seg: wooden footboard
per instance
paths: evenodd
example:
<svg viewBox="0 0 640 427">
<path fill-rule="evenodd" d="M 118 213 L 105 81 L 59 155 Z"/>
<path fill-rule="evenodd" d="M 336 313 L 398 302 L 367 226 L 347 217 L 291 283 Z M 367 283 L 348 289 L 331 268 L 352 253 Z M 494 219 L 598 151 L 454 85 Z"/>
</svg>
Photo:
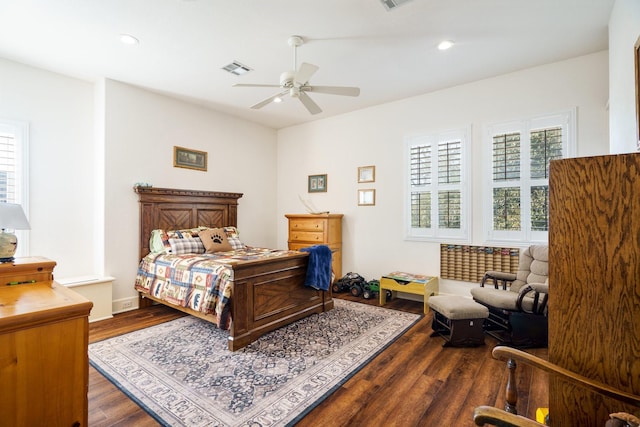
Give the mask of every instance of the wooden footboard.
<svg viewBox="0 0 640 427">
<path fill-rule="evenodd" d="M 319 313 L 330 310 L 334 306 L 331 291 L 320 291 L 304 286 L 308 257 L 308 253 L 297 253 L 287 257 L 245 262 L 234 267 L 234 288 L 231 300 L 231 325 L 228 346 L 231 351 L 235 351 L 249 344 L 264 334 L 314 313 Z M 198 312 L 186 307 L 175 306 L 145 293 L 140 293 L 142 299 L 152 300 L 169 306 L 202 319 L 215 323 L 215 315 Z"/>
<path fill-rule="evenodd" d="M 308 258 L 308 254 L 300 252 L 284 257 L 242 262 L 234 266 L 234 287 L 231 302 L 231 326 L 229 338 L 229 350 L 234 351 L 240 349 L 266 333 L 314 313 L 319 313 L 334 308 L 331 291 L 320 291 L 304 286 Z M 218 227 L 236 226 L 237 214 L 237 201 L 243 194 L 230 193 L 136 187 L 135 191 L 139 194 L 140 210 L 140 257 L 147 255 L 150 231 L 154 229 L 185 229 L 200 226 Z M 175 306 L 144 293 L 140 293 L 140 308 L 152 300 L 172 307 L 199 318 L 215 323 L 215 316 L 201 313 L 188 308 Z"/>
<path fill-rule="evenodd" d="M 231 309 L 232 315 L 232 323 L 229 340 L 229 349 L 233 351 L 243 347 L 268 332 L 314 313 L 319 313 L 333 308 L 333 302 L 330 291 L 326 292 L 316 290 L 304 286 L 308 257 L 306 253 L 301 253 L 283 260 L 278 259 L 264 260 L 254 264 L 250 263 L 234 267 L 234 290 Z"/>
</svg>

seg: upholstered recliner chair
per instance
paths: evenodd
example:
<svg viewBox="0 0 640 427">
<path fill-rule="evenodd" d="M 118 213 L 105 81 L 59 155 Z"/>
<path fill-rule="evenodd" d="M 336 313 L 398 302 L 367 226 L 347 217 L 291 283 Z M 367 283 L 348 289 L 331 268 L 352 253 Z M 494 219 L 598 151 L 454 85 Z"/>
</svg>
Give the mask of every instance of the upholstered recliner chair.
<svg viewBox="0 0 640 427">
<path fill-rule="evenodd" d="M 548 245 L 532 245 L 521 252 L 517 274 L 492 271 L 486 272 L 479 287 L 471 290 L 473 300 L 489 308 L 489 316 L 484 323 L 485 332 L 495 337 L 502 343 L 520 347 L 546 347 L 548 335 L 547 308 L 548 294 Z M 485 286 L 492 282 L 494 286 Z"/>
</svg>

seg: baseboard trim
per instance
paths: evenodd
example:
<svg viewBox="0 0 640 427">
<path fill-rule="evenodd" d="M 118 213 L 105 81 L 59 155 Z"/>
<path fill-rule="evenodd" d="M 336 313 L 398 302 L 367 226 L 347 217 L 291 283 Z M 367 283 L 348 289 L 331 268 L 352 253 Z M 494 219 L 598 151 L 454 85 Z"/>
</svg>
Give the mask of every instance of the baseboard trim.
<svg viewBox="0 0 640 427">
<path fill-rule="evenodd" d="M 138 297 L 137 296 L 115 300 L 112 301 L 112 313 L 115 314 L 134 310 L 138 309 Z"/>
</svg>

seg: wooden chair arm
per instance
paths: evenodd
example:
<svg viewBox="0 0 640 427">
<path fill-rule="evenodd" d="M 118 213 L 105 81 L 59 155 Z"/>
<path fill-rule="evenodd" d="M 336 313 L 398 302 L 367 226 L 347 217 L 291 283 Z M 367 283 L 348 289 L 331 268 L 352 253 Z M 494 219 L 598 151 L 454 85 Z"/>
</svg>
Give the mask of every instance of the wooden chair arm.
<svg viewBox="0 0 640 427">
<path fill-rule="evenodd" d="M 515 370 L 515 362 L 519 361 L 547 372 L 560 376 L 564 379 L 578 385 L 596 392 L 603 395 L 635 406 L 640 408 L 640 396 L 630 393 L 625 392 L 595 380 L 583 376 L 566 369 L 533 355 L 514 348 L 503 346 L 498 346 L 493 349 L 492 354 L 494 358 L 502 360 L 508 360 L 508 362 L 513 362 L 513 370 Z M 511 391 L 507 390 L 507 399 Z M 515 401 L 512 406 L 515 408 Z M 513 383 L 515 387 L 515 377 Z M 513 389 L 511 393 L 516 393 Z M 508 368 L 512 371 L 511 367 Z"/>
<path fill-rule="evenodd" d="M 544 427 L 546 426 L 528 418 L 506 412 L 506 411 L 490 406 L 480 406 L 475 408 L 473 416 L 474 421 L 477 426 L 482 426 L 486 424 L 490 424 L 500 427 Z"/>
<path fill-rule="evenodd" d="M 506 291 L 507 284 L 514 281 L 517 277 L 515 273 L 509 273 L 497 271 L 486 271 L 481 281 L 480 286 L 483 287 L 488 280 L 492 280 L 496 289 L 498 289 L 499 283 L 502 283 L 502 289 Z"/>
</svg>

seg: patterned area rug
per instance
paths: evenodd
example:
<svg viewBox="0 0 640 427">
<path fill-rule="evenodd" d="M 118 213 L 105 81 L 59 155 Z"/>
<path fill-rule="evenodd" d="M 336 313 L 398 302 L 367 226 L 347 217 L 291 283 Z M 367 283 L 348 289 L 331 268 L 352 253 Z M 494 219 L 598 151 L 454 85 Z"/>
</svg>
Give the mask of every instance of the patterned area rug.
<svg viewBox="0 0 640 427">
<path fill-rule="evenodd" d="M 325 313 L 313 315 L 270 333 L 243 349 L 231 353 L 227 348 L 228 333 L 202 320 L 189 316 L 89 345 L 90 363 L 164 426 L 278 426 L 293 425 L 415 323 L 422 316 L 335 298 L 335 309 Z"/>
</svg>

